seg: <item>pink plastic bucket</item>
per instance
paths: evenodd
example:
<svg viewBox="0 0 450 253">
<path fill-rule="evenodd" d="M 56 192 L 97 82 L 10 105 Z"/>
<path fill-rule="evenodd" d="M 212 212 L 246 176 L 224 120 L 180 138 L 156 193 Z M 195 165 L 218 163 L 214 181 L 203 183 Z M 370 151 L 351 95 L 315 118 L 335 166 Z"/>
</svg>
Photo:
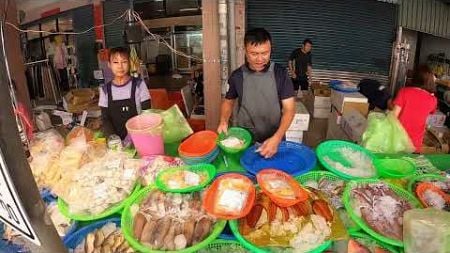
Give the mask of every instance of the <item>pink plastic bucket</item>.
<svg viewBox="0 0 450 253">
<path fill-rule="evenodd" d="M 126 126 L 128 132 L 138 153 L 141 157 L 155 155 L 164 155 L 163 128 L 162 116 L 152 113 L 138 115 L 132 118 L 127 121 Z"/>
</svg>

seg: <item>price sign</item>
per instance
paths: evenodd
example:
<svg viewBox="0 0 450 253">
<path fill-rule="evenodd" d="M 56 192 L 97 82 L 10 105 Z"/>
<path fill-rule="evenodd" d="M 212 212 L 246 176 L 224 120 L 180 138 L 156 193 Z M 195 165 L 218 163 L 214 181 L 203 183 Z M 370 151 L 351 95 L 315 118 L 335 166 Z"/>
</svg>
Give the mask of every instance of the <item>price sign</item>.
<svg viewBox="0 0 450 253">
<path fill-rule="evenodd" d="M 30 240 L 34 243 L 40 246 L 41 244 L 32 227 L 28 217 L 25 212 L 20 199 L 13 184 L 9 174 L 5 160 L 3 154 L 0 149 L 0 169 L 1 173 L 0 178 L 0 220 L 13 228 L 22 235 Z"/>
</svg>

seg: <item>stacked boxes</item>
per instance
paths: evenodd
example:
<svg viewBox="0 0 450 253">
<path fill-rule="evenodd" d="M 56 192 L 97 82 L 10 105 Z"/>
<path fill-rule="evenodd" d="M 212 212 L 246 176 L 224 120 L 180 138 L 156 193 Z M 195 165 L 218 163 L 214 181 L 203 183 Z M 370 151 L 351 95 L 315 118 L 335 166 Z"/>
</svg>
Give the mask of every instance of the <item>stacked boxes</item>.
<svg viewBox="0 0 450 253">
<path fill-rule="evenodd" d="M 321 119 L 325 119 L 329 117 L 331 110 L 331 100 L 330 96 L 331 92 L 330 88 L 327 86 L 315 86 L 317 87 L 313 87 L 314 97 L 314 102 L 313 117 L 316 118 Z"/>
<path fill-rule="evenodd" d="M 309 127 L 310 117 L 310 115 L 303 103 L 302 103 L 298 101 L 296 103 L 296 113 L 290 127 L 286 133 L 286 140 L 301 143 L 303 140 L 303 131 L 307 131 Z"/>
</svg>

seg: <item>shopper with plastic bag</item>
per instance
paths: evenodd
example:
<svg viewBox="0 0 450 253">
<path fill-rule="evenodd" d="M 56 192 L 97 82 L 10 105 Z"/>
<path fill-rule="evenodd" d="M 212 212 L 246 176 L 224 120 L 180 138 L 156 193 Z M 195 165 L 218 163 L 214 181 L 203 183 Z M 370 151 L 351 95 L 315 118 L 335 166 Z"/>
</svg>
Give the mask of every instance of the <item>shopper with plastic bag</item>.
<svg viewBox="0 0 450 253">
<path fill-rule="evenodd" d="M 415 148 L 407 133 L 400 122 L 393 113 L 383 114 L 385 113 L 371 112 L 368 117 L 368 126 L 362 138 L 362 145 L 373 152 L 394 154 L 395 153 L 409 153 L 414 152 Z"/>
<path fill-rule="evenodd" d="M 433 93 L 435 92 L 435 77 L 430 68 L 426 66 L 420 66 L 414 76 L 411 87 L 405 87 L 400 90 L 393 102 L 394 106 L 393 112 L 398 118 L 402 125 L 405 129 L 413 143 L 415 147 L 415 152 L 420 153 L 422 148 L 423 140 L 426 130 L 426 121 L 428 116 L 436 110 L 437 104 L 437 100 Z"/>
</svg>

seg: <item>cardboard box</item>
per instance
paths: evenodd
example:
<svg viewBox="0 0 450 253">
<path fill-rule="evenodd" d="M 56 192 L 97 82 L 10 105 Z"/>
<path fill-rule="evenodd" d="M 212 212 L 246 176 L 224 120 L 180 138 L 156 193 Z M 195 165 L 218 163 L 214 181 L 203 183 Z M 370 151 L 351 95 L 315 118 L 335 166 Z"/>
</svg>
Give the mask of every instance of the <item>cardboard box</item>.
<svg viewBox="0 0 450 253">
<path fill-rule="evenodd" d="M 446 119 L 446 115 L 443 113 L 439 111 L 436 111 L 435 113 L 428 116 L 427 121 L 427 125 L 433 127 L 440 127 L 444 126 Z"/>
<path fill-rule="evenodd" d="M 327 107 L 329 108 L 314 108 L 313 115 L 314 118 L 317 119 L 327 119 L 330 115 L 331 111 L 331 107 Z"/>
<path fill-rule="evenodd" d="M 369 109 L 368 99 L 359 92 L 348 93 L 332 90 L 331 93 L 331 102 L 334 107 L 342 114 L 352 109 L 359 111 L 362 115 L 366 117 L 368 115 Z"/>
<path fill-rule="evenodd" d="M 331 99 L 330 97 L 316 96 L 314 98 L 314 108 L 325 108 L 330 109 L 331 107 Z"/>
<path fill-rule="evenodd" d="M 326 137 L 327 140 L 342 140 L 351 141 L 351 140 L 343 130 L 336 122 L 336 118 L 333 118 L 333 116 L 330 116 L 328 122 L 328 127 Z"/>
<path fill-rule="evenodd" d="M 310 117 L 310 115 L 305 106 L 300 102 L 296 102 L 296 113 L 289 129 L 289 130 L 302 131 L 307 131 L 309 127 Z"/>
<path fill-rule="evenodd" d="M 323 85 L 313 85 L 312 87 L 313 93 L 315 96 L 330 97 L 331 95 L 331 88 L 330 90 L 329 86 Z"/>
<path fill-rule="evenodd" d="M 349 137 L 352 141 L 359 143 L 361 142 L 361 138 L 367 126 L 367 119 L 359 112 L 355 110 L 350 110 L 352 111 L 346 112 L 344 113 L 342 117 L 341 123 L 341 127 L 344 131 Z"/>
</svg>

